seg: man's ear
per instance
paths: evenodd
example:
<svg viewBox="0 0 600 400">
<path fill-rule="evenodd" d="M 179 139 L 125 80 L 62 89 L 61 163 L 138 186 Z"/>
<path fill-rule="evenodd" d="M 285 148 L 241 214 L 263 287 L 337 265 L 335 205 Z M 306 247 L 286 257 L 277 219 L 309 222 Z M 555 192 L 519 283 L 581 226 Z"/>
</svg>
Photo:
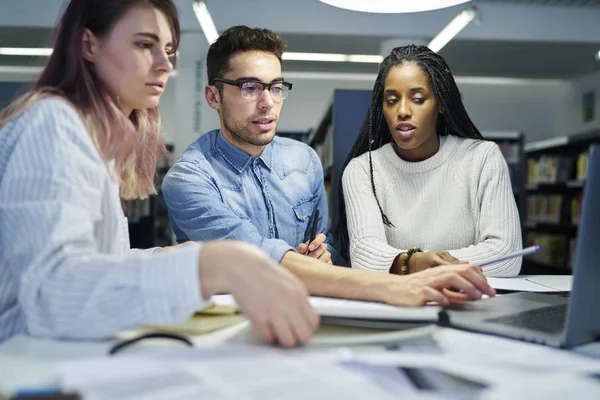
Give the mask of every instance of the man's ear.
<svg viewBox="0 0 600 400">
<path fill-rule="evenodd" d="M 207 101 L 207 104 L 212 108 L 218 111 L 221 109 L 220 98 L 220 94 L 218 90 L 215 86 L 210 85 L 206 85 L 205 88 L 205 97 Z"/>
<path fill-rule="evenodd" d="M 93 63 L 96 59 L 98 52 L 99 44 L 98 40 L 92 32 L 87 28 L 85 28 L 83 33 L 82 42 L 82 55 L 84 59 L 88 61 Z"/>
</svg>

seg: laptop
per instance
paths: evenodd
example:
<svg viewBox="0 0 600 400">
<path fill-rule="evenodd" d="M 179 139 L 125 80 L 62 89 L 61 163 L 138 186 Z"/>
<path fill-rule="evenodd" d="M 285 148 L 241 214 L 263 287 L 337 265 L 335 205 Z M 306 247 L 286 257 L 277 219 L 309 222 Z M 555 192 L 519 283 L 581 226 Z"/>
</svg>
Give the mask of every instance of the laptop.
<svg viewBox="0 0 600 400">
<path fill-rule="evenodd" d="M 545 294 L 524 292 L 504 295 L 449 307 L 441 315 L 441 325 L 483 333 L 497 335 L 560 348 L 569 348 L 593 342 L 600 338 L 600 291 L 597 287 L 600 283 L 600 145 L 591 145 L 590 154 L 582 207 L 581 221 L 579 226 L 573 270 L 573 281 L 572 292 L 568 298 Z"/>
</svg>

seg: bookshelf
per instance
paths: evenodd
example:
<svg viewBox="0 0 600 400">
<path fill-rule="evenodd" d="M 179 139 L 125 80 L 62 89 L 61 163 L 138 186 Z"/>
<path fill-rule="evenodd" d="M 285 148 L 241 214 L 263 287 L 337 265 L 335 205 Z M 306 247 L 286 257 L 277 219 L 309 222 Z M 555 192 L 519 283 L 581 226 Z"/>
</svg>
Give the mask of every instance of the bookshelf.
<svg viewBox="0 0 600 400">
<path fill-rule="evenodd" d="M 357 137 L 368 111 L 371 95 L 371 90 L 336 89 L 330 102 L 315 129 L 310 132 L 307 142 L 317 152 L 323 166 L 325 187 L 328 199 L 330 232 L 334 232 L 338 223 L 338 213 L 340 201 L 339 194 L 341 175 L 344 163 Z M 348 261 L 340 258 L 333 261 L 338 265 L 349 265 Z"/>
<path fill-rule="evenodd" d="M 131 247 L 143 249 L 145 248 L 169 246 L 173 244 L 173 235 L 168 215 L 168 210 L 161 189 L 162 182 L 169 169 L 173 164 L 174 160 L 174 145 L 166 144 L 167 154 L 163 155 L 157 162 L 155 178 L 155 184 L 157 188 L 157 194 L 142 200 L 141 199 L 122 201 L 123 208 L 126 216 L 127 216 Z"/>
<path fill-rule="evenodd" d="M 600 131 L 595 131 L 566 136 L 530 143 L 525 146 L 525 152 L 527 163 L 527 182 L 525 186 L 526 198 L 526 212 L 523 226 L 526 246 L 537 244 L 542 247 L 540 252 L 525 259 L 524 266 L 528 273 L 565 274 L 571 273 L 585 184 L 589 146 L 593 143 L 600 143 Z"/>
</svg>

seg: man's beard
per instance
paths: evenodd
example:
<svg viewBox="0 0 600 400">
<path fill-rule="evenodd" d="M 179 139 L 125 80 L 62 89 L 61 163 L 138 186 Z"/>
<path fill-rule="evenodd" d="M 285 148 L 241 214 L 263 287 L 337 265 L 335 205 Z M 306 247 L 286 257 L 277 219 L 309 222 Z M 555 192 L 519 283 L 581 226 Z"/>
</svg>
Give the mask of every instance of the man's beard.
<svg viewBox="0 0 600 400">
<path fill-rule="evenodd" d="M 258 135 L 252 133 L 247 125 L 231 119 L 230 116 L 229 110 L 225 102 L 222 102 L 222 109 L 223 123 L 225 130 L 231 133 L 233 140 L 240 144 L 248 144 L 256 146 L 264 146 L 270 143 L 273 139 L 275 135 L 275 131 Z M 275 121 L 276 125 L 277 121 Z"/>
</svg>

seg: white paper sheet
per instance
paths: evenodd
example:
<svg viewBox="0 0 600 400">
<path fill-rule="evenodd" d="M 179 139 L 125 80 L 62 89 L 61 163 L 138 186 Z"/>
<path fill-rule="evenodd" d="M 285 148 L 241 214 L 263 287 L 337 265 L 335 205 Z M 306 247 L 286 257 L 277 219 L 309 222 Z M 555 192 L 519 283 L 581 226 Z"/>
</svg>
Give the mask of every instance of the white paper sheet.
<svg viewBox="0 0 600 400">
<path fill-rule="evenodd" d="M 571 291 L 572 287 L 572 282 L 573 278 L 572 275 L 533 275 L 525 277 L 527 280 L 548 287 L 552 288 L 559 291 Z"/>
<path fill-rule="evenodd" d="M 487 278 L 490 285 L 496 289 L 515 291 L 542 292 L 549 292 L 570 291 L 572 286 L 572 276 L 568 275 L 521 275 L 513 278 Z"/>
<path fill-rule="evenodd" d="M 555 292 L 559 290 L 553 288 L 539 284 L 528 279 L 522 277 L 506 278 L 498 278 L 488 277 L 487 279 L 489 284 L 495 289 L 500 290 L 520 291 L 535 292 Z"/>
</svg>

